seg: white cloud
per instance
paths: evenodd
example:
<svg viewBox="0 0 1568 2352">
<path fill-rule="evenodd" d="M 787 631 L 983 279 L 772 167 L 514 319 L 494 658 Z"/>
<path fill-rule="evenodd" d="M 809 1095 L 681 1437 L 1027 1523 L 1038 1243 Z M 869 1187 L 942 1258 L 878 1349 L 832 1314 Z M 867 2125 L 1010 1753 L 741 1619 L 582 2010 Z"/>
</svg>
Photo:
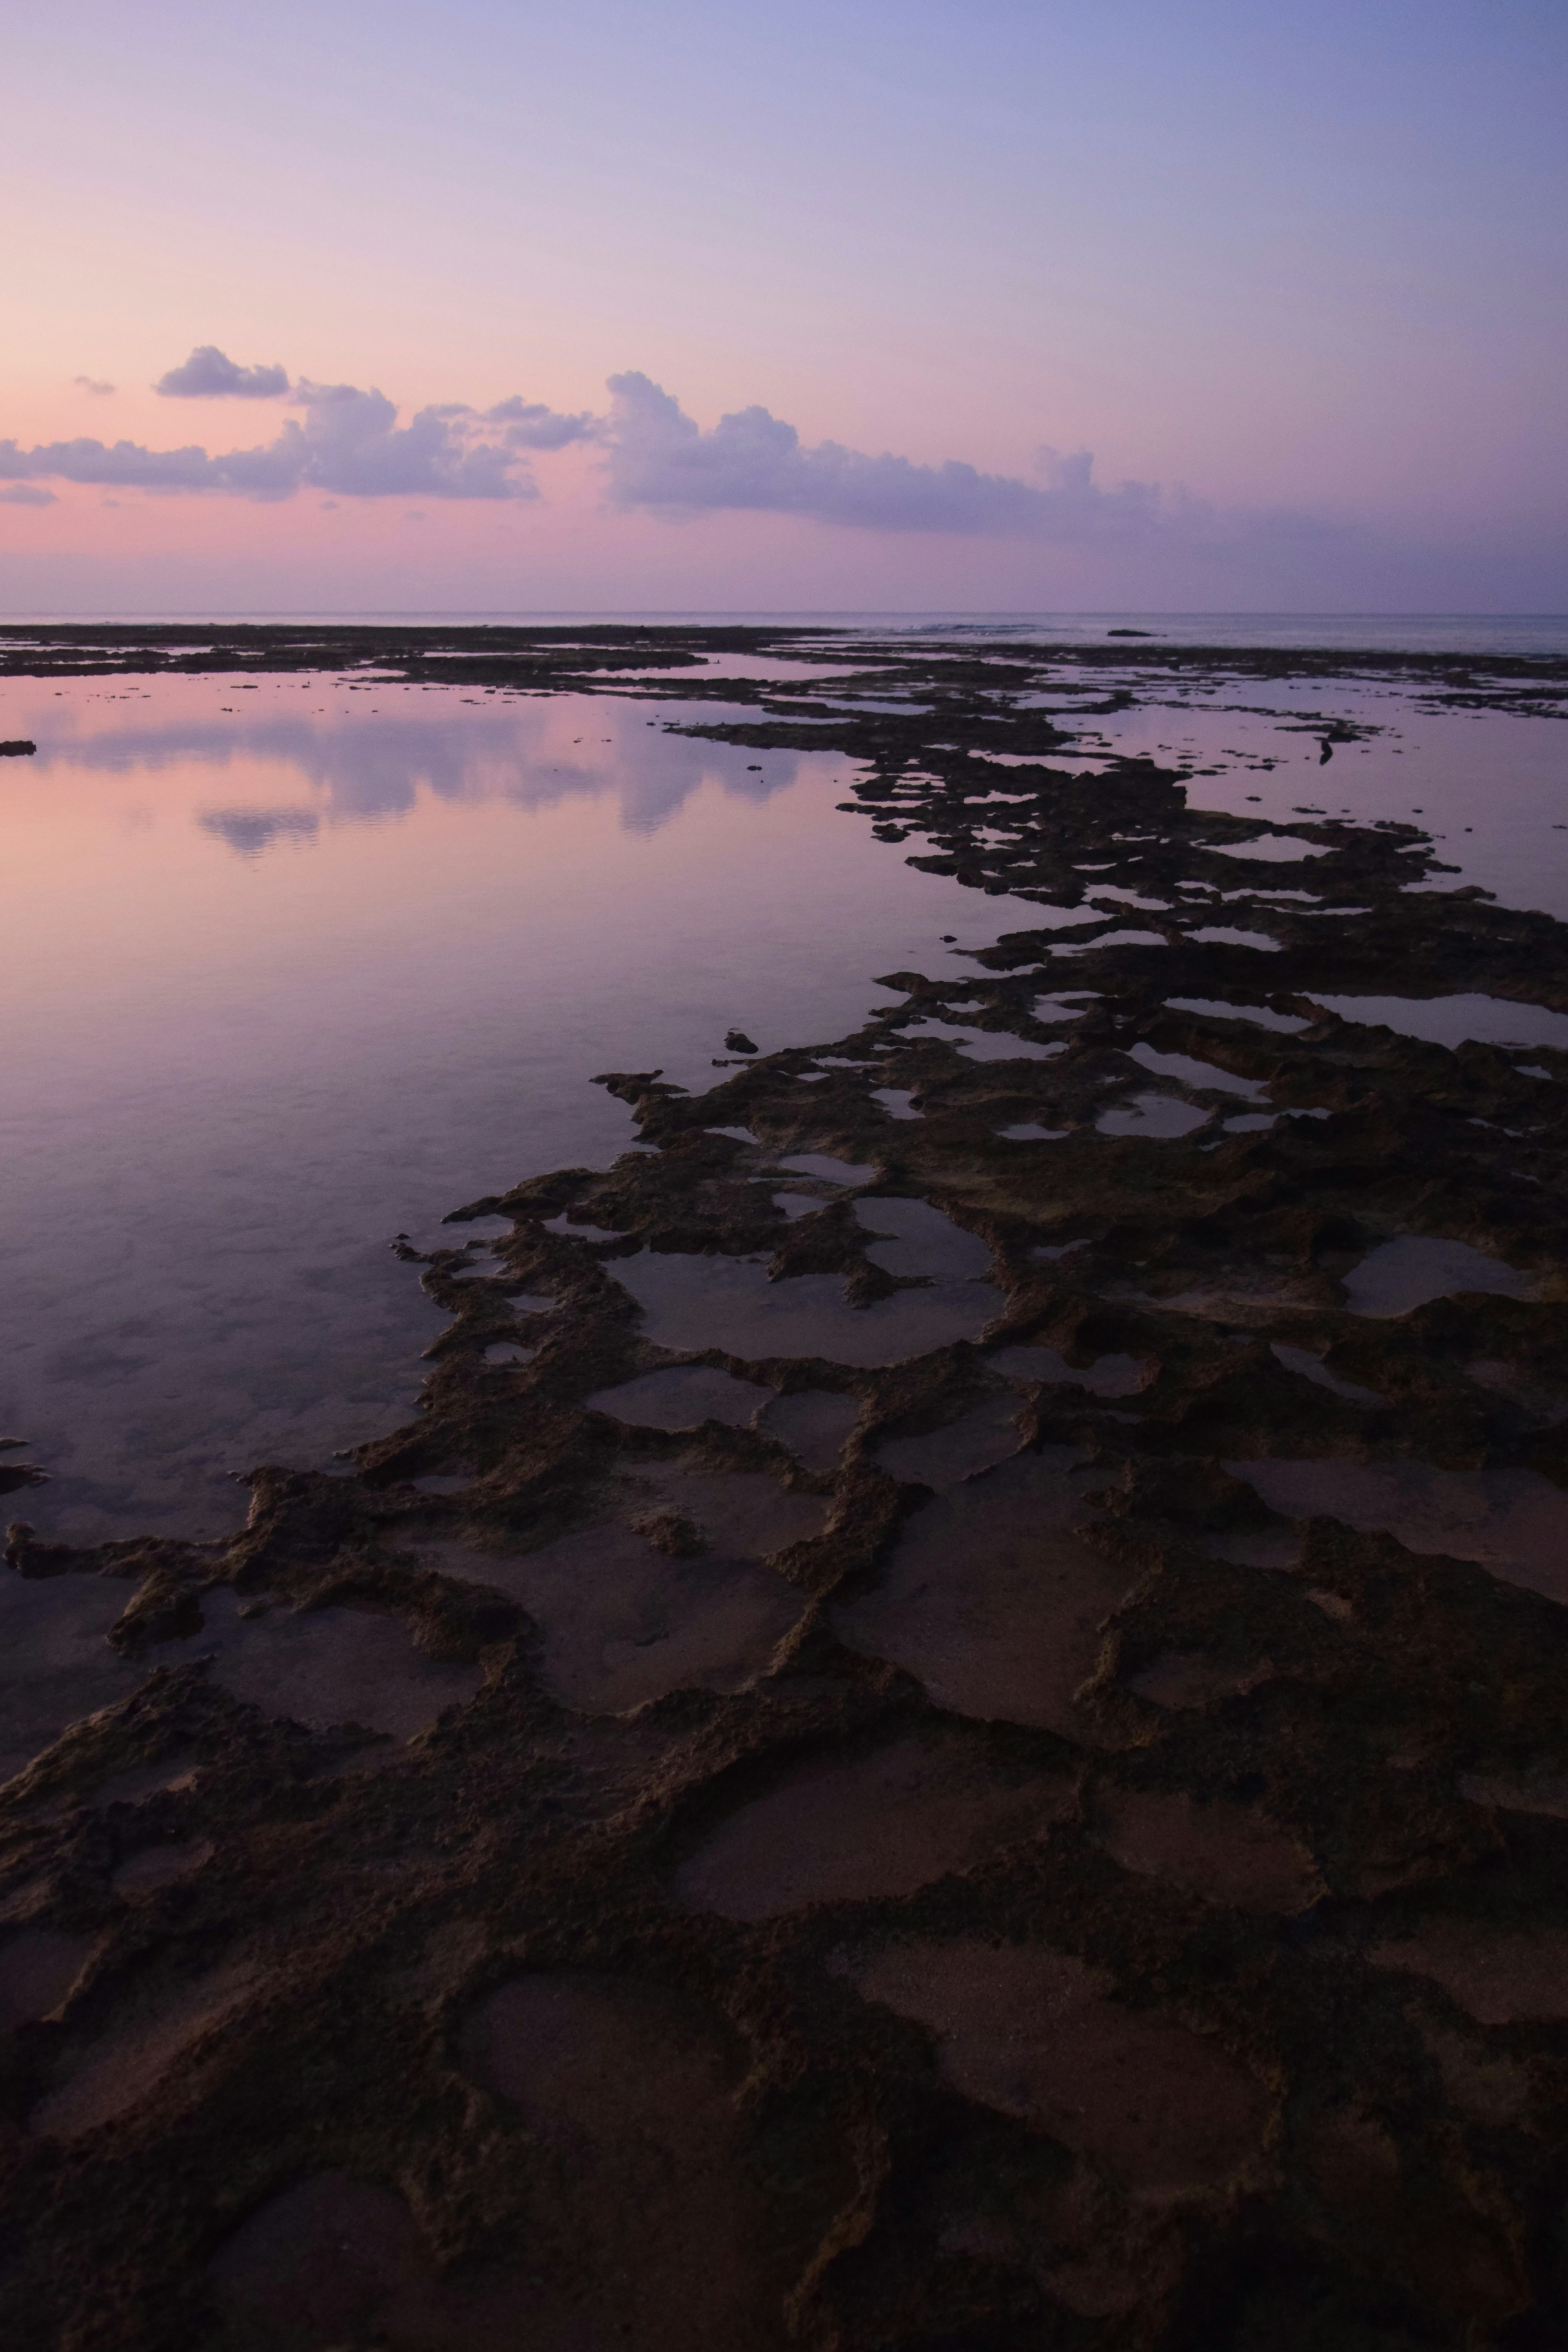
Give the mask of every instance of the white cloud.
<svg viewBox="0 0 1568 2352">
<path fill-rule="evenodd" d="M 93 396 L 109 396 L 116 391 L 116 386 L 109 382 L 91 378 L 84 374 L 79 374 L 72 379 L 75 387 Z"/>
<path fill-rule="evenodd" d="M 389 496 L 520 500 L 538 498 L 524 451 L 561 446 L 597 430 L 592 418 L 559 415 L 542 404 L 512 400 L 483 416 L 464 404 L 426 406 L 400 427 L 395 404 L 377 390 L 300 381 L 291 396 L 302 417 L 288 419 L 271 443 L 213 455 L 195 444 L 163 451 L 124 440 L 110 445 L 87 436 L 24 449 L 14 441 L 0 442 L 0 478 L 22 482 L 45 478 L 162 490 L 226 492 L 264 499 L 281 499 L 307 488 L 359 499 Z"/>
<path fill-rule="evenodd" d="M 574 442 L 601 437 L 605 423 L 586 412 L 573 415 L 553 412 L 542 404 L 526 402 L 515 394 L 483 412 L 484 421 L 507 426 L 505 436 L 508 446 L 553 450 Z"/>
<path fill-rule="evenodd" d="M 1109 492 L 1094 485 L 1088 454 L 1054 461 L 1045 487 L 957 462 L 924 466 L 894 455 L 869 456 L 832 442 L 804 447 L 795 428 L 758 405 L 727 415 L 705 433 L 660 386 L 636 372 L 613 377 L 608 475 L 612 502 L 670 515 L 730 509 L 773 511 L 876 530 L 937 531 L 1067 540 L 1143 532 L 1161 511 L 1159 490 L 1135 482 Z"/>
<path fill-rule="evenodd" d="M 239 366 L 215 345 L 196 346 L 184 363 L 167 372 L 153 388 L 164 396 L 190 398 L 234 397 L 246 398 L 274 398 L 289 392 L 289 375 L 280 364 Z"/>
<path fill-rule="evenodd" d="M 400 424 L 398 407 L 379 390 L 300 379 L 288 394 L 293 410 L 269 442 L 213 454 L 196 444 L 168 449 L 82 437 L 27 448 L 0 441 L 0 478 L 17 487 L 0 494 L 11 504 L 40 504 L 50 495 L 26 487 L 51 479 L 169 494 L 204 492 L 277 501 L 305 490 L 328 494 L 320 503 L 379 499 L 531 501 L 539 499 L 531 457 L 580 443 L 601 443 L 610 506 L 674 520 L 724 511 L 768 512 L 875 533 L 921 533 L 1192 559 L 1205 573 L 1244 554 L 1291 571 L 1305 558 L 1342 557 L 1363 535 L 1289 511 L 1223 513 L 1185 494 L 1135 481 L 1100 488 L 1089 452 L 1037 451 L 1033 478 L 984 472 L 960 461 L 924 465 L 895 454 L 868 455 L 830 441 L 806 447 L 794 426 L 758 405 L 728 414 L 705 431 L 648 376 L 634 371 L 610 378 L 610 415 L 558 412 L 516 394 L 481 411 L 464 402 L 426 404 Z M 239 369 L 210 345 L 162 382 L 212 390 L 221 380 L 245 398 L 288 386 L 282 368 Z"/>
</svg>

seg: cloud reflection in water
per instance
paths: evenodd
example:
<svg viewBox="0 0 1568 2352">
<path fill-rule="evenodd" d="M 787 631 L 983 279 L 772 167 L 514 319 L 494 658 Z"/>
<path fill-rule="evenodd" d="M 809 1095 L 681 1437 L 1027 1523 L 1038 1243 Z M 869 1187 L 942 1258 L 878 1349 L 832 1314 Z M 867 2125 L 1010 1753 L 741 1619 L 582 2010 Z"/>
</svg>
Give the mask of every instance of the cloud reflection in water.
<svg viewBox="0 0 1568 2352">
<path fill-rule="evenodd" d="M 289 784 L 302 783 L 320 799 L 316 809 L 283 798 L 202 811 L 196 822 L 246 859 L 316 836 L 320 825 L 374 824 L 408 815 L 424 791 L 448 803 L 506 803 L 536 811 L 578 797 L 615 796 L 625 830 L 644 835 L 657 831 L 707 782 L 730 795 L 759 803 L 795 782 L 800 761 L 794 752 L 770 753 L 757 773 L 711 744 L 647 724 L 645 706 L 629 710 L 605 697 L 553 696 L 536 704 L 435 718 L 385 712 L 321 722 L 311 716 L 274 713 L 229 721 L 205 716 L 156 728 L 114 728 L 40 748 L 40 768 L 58 758 L 78 768 L 120 772 L 166 768 L 196 761 L 216 771 L 265 763 L 290 771 Z M 721 715 L 715 705 L 694 714 L 708 721 Z"/>
</svg>

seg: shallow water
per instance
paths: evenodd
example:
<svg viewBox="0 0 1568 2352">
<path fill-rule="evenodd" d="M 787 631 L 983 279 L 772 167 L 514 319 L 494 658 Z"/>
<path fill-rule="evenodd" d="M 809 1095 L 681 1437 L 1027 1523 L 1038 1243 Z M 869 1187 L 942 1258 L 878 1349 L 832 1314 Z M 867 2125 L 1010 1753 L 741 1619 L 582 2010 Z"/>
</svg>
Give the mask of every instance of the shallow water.
<svg viewBox="0 0 1568 2352">
<path fill-rule="evenodd" d="M 308 1467 L 407 1418 L 441 1315 L 386 1245 L 402 1230 L 427 1246 L 453 1205 L 563 1162 L 606 1166 L 635 1137 L 626 1108 L 587 1081 L 600 1069 L 658 1066 L 687 1085 L 708 1084 L 728 1025 L 740 1021 L 765 1047 L 848 1029 L 877 998 L 869 974 L 995 939 L 1008 906 L 911 868 L 834 811 L 855 770 L 839 755 L 757 755 L 665 732 L 686 707 L 571 695 L 502 698 L 287 676 L 238 684 L 222 677 L 12 681 L 0 688 L 0 735 L 31 736 L 38 755 L 0 766 L 0 817 L 7 845 L 9 1011 L 0 1040 L 8 1344 L 0 1371 L 0 1432 L 25 1435 L 52 1478 L 27 1499 L 40 1530 L 87 1542 L 133 1531 L 208 1536 L 239 1524 L 246 1498 L 226 1475 L 268 1459 Z"/>
<path fill-rule="evenodd" d="M 1405 1235 L 1372 1250 L 1345 1277 L 1346 1298 L 1351 1311 L 1374 1318 L 1398 1318 L 1438 1298 L 1475 1293 L 1521 1298 L 1534 1297 L 1537 1286 L 1528 1275 L 1460 1240 Z"/>
<path fill-rule="evenodd" d="M 1470 1041 L 1523 1047 L 1547 1046 L 1568 1051 L 1568 1015 L 1540 1005 L 1514 1003 L 1481 994 L 1460 993 L 1426 998 L 1318 994 L 1313 1000 L 1345 1020 L 1371 1026 L 1384 1025 L 1397 1034 L 1454 1048 Z"/>
<path fill-rule="evenodd" d="M 227 1475 L 266 1459 L 314 1466 L 406 1419 L 441 1315 L 384 1245 L 399 1231 L 427 1245 L 453 1204 L 563 1162 L 604 1167 L 634 1139 L 624 1106 L 587 1082 L 600 1068 L 659 1067 L 682 1085 L 707 1085 L 732 1024 L 771 1047 L 842 1034 L 877 1002 L 877 971 L 954 971 L 952 958 L 1021 925 L 1066 930 L 1054 953 L 1072 957 L 1094 916 L 980 892 L 918 868 L 837 811 L 857 772 L 842 753 L 746 751 L 668 730 L 742 714 L 744 704 L 682 700 L 680 672 L 653 669 L 606 695 L 505 693 L 315 675 L 11 681 L 0 688 L 0 733 L 37 740 L 37 757 L 0 770 L 12 894 L 10 1015 L 0 1041 L 12 1341 L 0 1373 L 0 1428 L 26 1435 L 52 1476 L 26 1503 L 42 1531 L 86 1541 L 135 1530 L 211 1535 L 237 1524 L 245 1498 Z M 1442 707 L 1405 682 L 1356 676 L 1353 648 L 1377 643 L 1556 650 L 1562 625 L 1242 621 L 1141 618 L 1164 642 L 1322 643 L 1347 650 L 1343 676 L 1260 683 L 1072 665 L 1041 695 L 1076 730 L 1066 768 L 1134 751 L 1191 768 L 1190 802 L 1276 822 L 1317 813 L 1426 824 L 1459 872 L 1515 904 L 1568 912 L 1562 722 Z M 1564 1015 L 1461 999 L 1353 1001 L 1353 1017 L 1399 1021 L 1413 1034 L 1561 1043 Z M 1195 1106 L 1148 1092 L 1108 1107 L 1102 1132 L 1173 1138 L 1201 1123 Z M 794 656 L 718 656 L 700 673 L 780 688 L 838 669 L 806 642 Z M 978 655 L 991 637 L 1104 639 L 1111 617 L 1022 615 L 963 626 Z M 964 1026 L 960 1016 L 906 1034 L 949 1039 L 963 1060 L 1044 1059 L 1060 1047 Z M 944 1327 L 931 1291 L 871 1311 L 972 1336 L 973 1301 Z M 1313 849 L 1267 835 L 1231 845 L 1239 885 L 1253 868 Z M 1248 1083 L 1140 1048 L 1153 1073 L 1241 1093 Z M 1344 718 L 1377 730 L 1321 758 L 1324 730 Z M 1085 709 L 1111 683 L 1132 686 L 1138 707 L 1104 716 Z M 1205 923 L 1188 936 L 1274 948 L 1262 931 Z M 749 1358 L 777 1346 L 729 1319 L 722 1344 Z M 910 1090 L 878 1093 L 894 1121 L 920 1118 Z M 877 1172 L 796 1162 L 799 1171 L 863 1184 Z M 930 624 L 907 616 L 863 628 L 917 640 Z M 1283 1030 L 1300 1018 L 1238 1003 L 1236 1016 Z M 1163 932 L 1110 929 L 1089 943 L 1163 942 Z M 1047 1147 L 1057 1130 L 1015 1118 L 1007 1134 Z M 1067 1024 L 1082 1004 L 1044 998 L 1039 1017 Z M 880 703 L 869 658 L 855 702 Z"/>
<path fill-rule="evenodd" d="M 763 1263 L 719 1255 L 645 1251 L 613 1262 L 614 1274 L 644 1309 L 644 1335 L 660 1346 L 693 1352 L 715 1349 L 752 1363 L 781 1358 L 817 1359 L 856 1368 L 899 1363 L 962 1339 L 975 1340 L 1003 1309 L 1003 1296 L 991 1283 L 978 1279 L 944 1279 L 898 1291 L 864 1307 L 851 1307 L 837 1275 L 798 1275 L 773 1283 Z"/>
</svg>

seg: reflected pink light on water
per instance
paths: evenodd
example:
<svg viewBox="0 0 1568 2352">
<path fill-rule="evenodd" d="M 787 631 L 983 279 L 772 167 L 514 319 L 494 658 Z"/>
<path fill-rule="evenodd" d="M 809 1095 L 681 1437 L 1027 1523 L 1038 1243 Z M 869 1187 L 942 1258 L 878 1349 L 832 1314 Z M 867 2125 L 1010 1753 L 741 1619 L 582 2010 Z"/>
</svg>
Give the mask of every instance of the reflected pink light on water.
<svg viewBox="0 0 1568 2352">
<path fill-rule="evenodd" d="M 55 1478 L 28 1499 L 31 1518 L 88 1539 L 149 1528 L 197 1532 L 234 1522 L 244 1498 L 219 1475 L 262 1460 L 316 1462 L 406 1417 L 437 1317 L 385 1244 L 400 1228 L 428 1235 L 447 1209 L 544 1167 L 607 1162 L 635 1138 L 626 1108 L 588 1081 L 600 1069 L 658 1066 L 691 1087 L 710 1084 L 726 1028 L 737 1021 L 766 1046 L 840 1034 L 865 1016 L 875 971 L 948 956 L 940 934 L 981 941 L 1016 919 L 1006 906 L 913 870 L 834 809 L 855 772 L 841 754 L 759 754 L 664 732 L 669 709 L 614 696 L 467 699 L 461 691 L 359 690 L 286 678 L 256 682 L 95 680 L 4 696 L 0 729 L 34 737 L 38 756 L 0 766 L 11 911 L 0 1108 L 14 1344 L 0 1372 L 0 1428 L 26 1434 Z"/>
</svg>

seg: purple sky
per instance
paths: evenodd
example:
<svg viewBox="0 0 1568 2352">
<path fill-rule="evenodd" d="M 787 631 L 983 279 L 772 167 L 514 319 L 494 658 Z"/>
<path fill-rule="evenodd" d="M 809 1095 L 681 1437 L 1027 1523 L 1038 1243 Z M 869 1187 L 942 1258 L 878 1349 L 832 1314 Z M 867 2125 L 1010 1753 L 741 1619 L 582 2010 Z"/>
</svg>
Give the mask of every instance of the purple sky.
<svg viewBox="0 0 1568 2352">
<path fill-rule="evenodd" d="M 763 12 L 703 0 L 450 0 L 438 16 L 395 0 L 226 12 L 183 0 L 83 1 L 7 31 L 7 333 L 0 368 L 0 609 L 26 610 L 1119 608 L 1543 612 L 1568 608 L 1568 473 L 1563 396 L 1568 341 L 1568 10 L 1521 0 L 1325 0 L 1307 13 L 1236 0 L 784 1 Z"/>
</svg>

